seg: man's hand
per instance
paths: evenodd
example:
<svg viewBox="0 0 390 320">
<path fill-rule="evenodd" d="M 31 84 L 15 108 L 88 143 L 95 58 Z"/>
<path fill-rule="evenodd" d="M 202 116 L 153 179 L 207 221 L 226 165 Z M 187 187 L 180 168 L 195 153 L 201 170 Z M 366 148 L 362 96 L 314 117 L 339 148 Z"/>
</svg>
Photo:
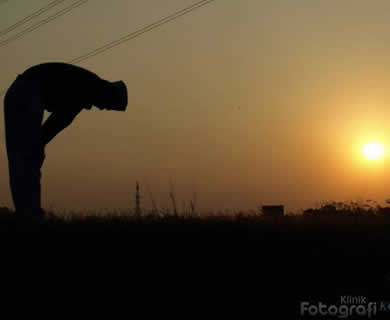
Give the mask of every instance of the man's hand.
<svg viewBox="0 0 390 320">
<path fill-rule="evenodd" d="M 70 125 L 76 116 L 81 110 L 81 109 L 72 109 L 68 110 L 54 111 L 46 120 L 43 124 L 41 129 L 42 131 L 42 142 L 44 146 L 50 142 L 55 136 L 65 128 Z"/>
</svg>

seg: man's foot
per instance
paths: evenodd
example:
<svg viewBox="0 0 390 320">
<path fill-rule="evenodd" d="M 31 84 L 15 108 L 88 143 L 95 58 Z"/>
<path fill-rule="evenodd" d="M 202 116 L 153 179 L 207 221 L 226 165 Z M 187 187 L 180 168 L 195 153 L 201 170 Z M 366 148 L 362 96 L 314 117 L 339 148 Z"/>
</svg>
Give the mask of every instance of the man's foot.
<svg viewBox="0 0 390 320">
<path fill-rule="evenodd" d="M 26 222 L 37 223 L 42 223 L 45 221 L 46 215 L 44 210 L 42 209 L 34 211 L 15 211 L 15 216 L 19 219 Z"/>
</svg>

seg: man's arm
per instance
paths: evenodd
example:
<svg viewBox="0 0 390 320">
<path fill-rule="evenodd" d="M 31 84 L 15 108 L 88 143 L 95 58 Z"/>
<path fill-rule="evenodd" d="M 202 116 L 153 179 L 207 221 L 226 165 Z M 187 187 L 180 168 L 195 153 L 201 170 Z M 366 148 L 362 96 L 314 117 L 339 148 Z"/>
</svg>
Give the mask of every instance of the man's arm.
<svg viewBox="0 0 390 320">
<path fill-rule="evenodd" d="M 47 145 L 55 136 L 65 128 L 71 124 L 74 119 L 81 110 L 82 109 L 75 109 L 77 110 L 54 111 L 47 119 L 42 126 L 41 130 L 42 134 L 41 138 L 42 140 L 43 147 Z"/>
</svg>

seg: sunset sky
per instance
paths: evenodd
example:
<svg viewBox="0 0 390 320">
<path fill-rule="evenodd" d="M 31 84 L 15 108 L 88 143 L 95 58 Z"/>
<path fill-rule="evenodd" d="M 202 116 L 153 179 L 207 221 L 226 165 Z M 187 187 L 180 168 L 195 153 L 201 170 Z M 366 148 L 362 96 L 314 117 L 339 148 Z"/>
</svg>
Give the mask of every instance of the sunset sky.
<svg viewBox="0 0 390 320">
<path fill-rule="evenodd" d="M 262 204 L 284 204 L 288 211 L 312 207 L 324 200 L 344 201 L 373 199 L 382 202 L 390 196 L 390 2 L 386 0 L 293 0 L 216 0 L 200 9 L 79 64 L 110 81 L 123 80 L 128 85 L 129 103 L 126 113 L 94 109 L 82 111 L 75 121 L 47 146 L 42 181 L 42 203 L 44 208 L 67 209 L 132 208 L 136 181 L 140 182 L 143 207 L 151 207 L 146 187 L 153 193 L 158 207 L 170 207 L 169 190 L 172 182 L 179 207 L 191 200 L 195 191 L 199 209 L 255 209 Z M 91 0 L 23 37 L 5 45 L 1 42 L 77 1 L 67 0 L 26 24 L 0 38 L 0 57 L 1 61 L 0 90 L 7 89 L 18 73 L 35 64 L 54 61 L 67 62 L 197 2 L 193 0 Z M 47 0 L 0 1 L 0 31 L 52 2 Z M 0 115 L 0 206 L 13 207 L 8 181 L 8 168 L 5 148 L 3 111 Z M 365 159 L 362 149 L 367 142 L 381 143 L 386 151 L 378 160 Z"/>
</svg>

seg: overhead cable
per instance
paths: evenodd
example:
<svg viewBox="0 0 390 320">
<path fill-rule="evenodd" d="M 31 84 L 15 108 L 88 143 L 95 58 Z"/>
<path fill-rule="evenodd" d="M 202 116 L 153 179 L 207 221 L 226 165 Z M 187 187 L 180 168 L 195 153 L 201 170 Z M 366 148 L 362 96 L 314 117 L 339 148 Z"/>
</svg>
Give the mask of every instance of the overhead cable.
<svg viewBox="0 0 390 320">
<path fill-rule="evenodd" d="M 37 29 L 50 22 L 72 11 L 78 7 L 88 2 L 88 0 L 80 0 L 78 1 L 77 1 L 71 5 L 44 19 L 34 24 L 28 28 L 17 34 L 0 42 L 0 47 L 6 46 L 8 44 L 16 40 L 21 38 Z"/>
<path fill-rule="evenodd" d="M 190 13 L 191 12 L 215 1 L 216 0 L 202 0 L 204 1 L 199 1 L 185 8 L 175 12 L 146 26 L 140 29 L 130 33 L 118 39 L 108 43 L 89 52 L 85 54 L 68 61 L 68 63 L 76 64 L 98 55 L 123 43 L 131 40 L 142 35 L 143 34 L 159 27 L 181 17 Z M 0 96 L 5 94 L 6 90 L 2 90 L 4 91 L 0 91 Z M 84 0 L 85 2 L 89 0 Z M 1 41 L 0 44 L 1 47 Z"/>
<path fill-rule="evenodd" d="M 104 45 L 83 55 L 73 59 L 68 62 L 71 63 L 76 64 L 95 56 L 98 55 L 123 43 L 138 37 L 143 34 L 161 26 L 189 13 L 206 5 L 216 0 L 203 0 L 196 3 L 174 13 L 144 27 L 120 38 Z"/>
<path fill-rule="evenodd" d="M 56 0 L 43 7 L 31 14 L 22 19 L 10 26 L 0 31 L 0 37 L 2 37 L 10 32 L 26 23 L 35 18 L 46 12 L 56 6 L 65 1 L 66 0 Z M 2 1 L 0 4 L 7 2 L 8 1 Z"/>
</svg>

